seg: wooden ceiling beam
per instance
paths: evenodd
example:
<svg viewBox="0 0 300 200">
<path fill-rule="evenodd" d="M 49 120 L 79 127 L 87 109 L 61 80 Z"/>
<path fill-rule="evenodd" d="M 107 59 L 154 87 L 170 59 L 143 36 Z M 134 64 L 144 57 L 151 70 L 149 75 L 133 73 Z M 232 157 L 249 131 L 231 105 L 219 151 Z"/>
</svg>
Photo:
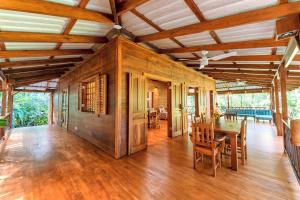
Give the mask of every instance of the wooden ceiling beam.
<svg viewBox="0 0 300 200">
<path fill-rule="evenodd" d="M 241 69 L 272 69 L 276 70 L 277 68 L 276 66 L 269 64 L 210 64 L 206 66 L 205 67 L 204 69 L 220 68 L 224 68 Z M 188 67 L 197 68 L 199 68 L 199 64 L 187 64 Z M 300 70 L 300 67 L 299 68 Z"/>
<path fill-rule="evenodd" d="M 236 79 L 241 79 L 239 80 L 246 79 L 251 79 L 249 80 L 253 79 L 266 80 L 273 80 L 273 76 L 271 75 L 256 75 L 248 74 L 247 76 L 240 74 L 234 74 L 218 73 L 204 73 L 214 77 L 226 77 Z"/>
<path fill-rule="evenodd" d="M 212 69 L 202 69 L 204 70 L 199 70 L 200 72 L 207 73 L 222 73 L 239 74 L 260 74 L 271 75 L 275 75 L 276 72 L 275 71 L 271 71 L 267 70 L 269 71 L 255 70 L 230 70 L 226 69 L 228 70 Z"/>
<path fill-rule="evenodd" d="M 200 33 L 200 32 L 209 31 L 228 28 L 230 27 L 259 22 L 269 20 L 275 19 L 286 16 L 294 14 L 298 14 L 300 11 L 300 2 L 292 2 L 294 3 L 282 4 L 260 9 L 237 14 L 216 19 L 204 22 L 194 24 L 172 29 L 157 33 L 150 34 L 142 36 L 137 37 L 135 41 L 140 42 L 150 41 L 186 35 Z"/>
<path fill-rule="evenodd" d="M 83 61 L 83 58 L 79 57 L 75 58 L 64 58 L 60 59 L 44 60 L 34 60 L 22 61 L 8 62 L 4 62 L 0 63 L 0 68 L 13 68 L 17 67 L 34 66 L 39 66 L 44 65 L 64 63 L 75 63 Z"/>
<path fill-rule="evenodd" d="M 47 70 L 51 70 L 64 69 L 70 68 L 76 66 L 73 64 L 63 64 L 61 65 L 50 65 L 52 66 L 46 65 L 47 66 L 30 67 L 23 68 L 11 69 L 3 70 L 3 73 L 6 75 L 17 74 L 31 72 Z"/>
<path fill-rule="evenodd" d="M 62 50 L 16 50 L 4 51 L 0 51 L 0 58 L 6 58 L 25 57 L 37 57 L 52 56 L 71 55 L 72 55 L 93 54 L 93 50 L 89 49 L 70 49 L 66 49 Z"/>
<path fill-rule="evenodd" d="M 117 5 L 117 15 L 119 16 L 125 13 L 134 9 L 140 5 L 144 4 L 145 3 L 150 0 L 128 0 L 122 3 L 118 4 Z"/>
<path fill-rule="evenodd" d="M 273 61 L 281 61 L 283 57 L 282 55 L 249 55 L 247 56 L 234 56 L 223 59 L 222 60 L 214 61 L 212 62 L 225 61 L 264 61 L 268 62 Z M 200 59 L 192 58 L 180 58 L 179 61 L 197 61 Z M 294 61 L 300 61 L 300 55 L 296 55 L 293 60 Z"/>
<path fill-rule="evenodd" d="M 17 80 L 27 78 L 31 78 L 37 76 L 42 76 L 53 74 L 58 74 L 56 73 L 62 74 L 67 71 L 68 71 L 68 68 L 63 68 L 61 69 L 54 69 L 56 70 L 50 69 L 41 71 L 31 72 L 27 72 L 16 74 L 7 75 L 8 79 L 13 79 Z"/>
<path fill-rule="evenodd" d="M 108 41 L 106 37 L 91 36 L 73 35 L 58 34 L 40 33 L 17 32 L 16 32 L 0 32 L 0 41 L 5 42 L 50 42 L 71 43 L 105 43 Z"/>
<path fill-rule="evenodd" d="M 57 74 L 53 74 L 46 76 L 42 76 L 29 79 L 25 79 L 17 81 L 14 83 L 14 87 L 16 88 L 32 84 L 36 83 L 50 80 L 58 78 L 63 74 L 59 74 L 59 73 Z"/>
<path fill-rule="evenodd" d="M 257 48 L 270 47 L 287 46 L 288 42 L 289 42 L 288 39 L 281 40 L 277 41 L 274 39 L 261 39 L 263 40 L 258 40 L 246 41 L 236 42 L 222 43 L 216 44 L 202 45 L 190 47 L 177 48 L 169 49 L 161 49 L 160 53 L 164 54 L 167 53 L 183 53 L 198 52 L 203 50 L 212 51 L 223 51 L 235 49 L 242 49 Z"/>
<path fill-rule="evenodd" d="M 41 14 L 75 19 L 85 20 L 98 22 L 104 24 L 111 24 L 115 23 L 112 20 L 110 15 L 105 14 L 98 12 L 85 9 L 66 5 L 63 4 L 44 1 L 36 0 L 0 0 L 0 9 L 11 10 L 25 12 Z"/>
<path fill-rule="evenodd" d="M 217 92 L 219 95 L 224 94 L 228 94 L 229 91 L 232 94 L 238 94 L 253 93 L 269 93 L 270 91 L 270 89 L 268 88 L 264 88 L 262 89 L 251 89 L 241 90 L 237 90 L 221 91 L 217 91 Z"/>
</svg>

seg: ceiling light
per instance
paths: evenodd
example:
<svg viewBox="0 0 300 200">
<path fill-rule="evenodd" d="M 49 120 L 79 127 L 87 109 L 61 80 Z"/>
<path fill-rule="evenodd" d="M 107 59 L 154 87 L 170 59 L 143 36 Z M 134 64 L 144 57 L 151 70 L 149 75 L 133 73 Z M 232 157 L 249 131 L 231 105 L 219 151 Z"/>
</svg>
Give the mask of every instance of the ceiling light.
<svg viewBox="0 0 300 200">
<path fill-rule="evenodd" d="M 116 24 L 112 27 L 118 30 L 122 29 L 122 26 L 118 24 Z"/>
</svg>

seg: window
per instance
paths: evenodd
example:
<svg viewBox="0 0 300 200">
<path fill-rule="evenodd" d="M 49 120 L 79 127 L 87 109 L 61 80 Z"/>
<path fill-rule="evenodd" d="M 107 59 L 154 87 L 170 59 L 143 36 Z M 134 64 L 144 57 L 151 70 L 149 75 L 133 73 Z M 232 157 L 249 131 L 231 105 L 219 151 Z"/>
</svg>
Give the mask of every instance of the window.
<svg viewBox="0 0 300 200">
<path fill-rule="evenodd" d="M 96 84 L 95 80 L 90 80 L 92 81 L 83 82 L 82 85 L 82 111 L 87 112 L 95 112 L 96 102 Z"/>
</svg>

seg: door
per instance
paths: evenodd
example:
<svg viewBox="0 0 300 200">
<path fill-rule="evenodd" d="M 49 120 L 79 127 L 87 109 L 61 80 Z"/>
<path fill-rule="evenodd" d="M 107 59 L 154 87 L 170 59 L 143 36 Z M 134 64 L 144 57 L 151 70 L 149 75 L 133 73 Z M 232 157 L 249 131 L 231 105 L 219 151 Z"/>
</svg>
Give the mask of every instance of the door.
<svg viewBox="0 0 300 200">
<path fill-rule="evenodd" d="M 181 84 L 174 83 L 170 83 L 171 90 L 170 88 L 169 91 L 169 97 L 171 97 L 172 98 L 168 98 L 170 102 L 170 107 L 169 105 L 168 113 L 171 113 L 171 117 L 168 117 L 168 133 L 169 137 L 175 137 L 181 135 L 182 135 L 183 131 L 182 124 L 183 126 L 182 119 L 182 91 Z"/>
<path fill-rule="evenodd" d="M 69 107 L 69 88 L 67 88 L 62 90 L 62 99 L 61 116 L 61 126 L 66 129 L 68 129 L 68 123 Z"/>
<path fill-rule="evenodd" d="M 182 123 L 183 133 L 187 133 L 188 131 L 188 107 L 187 103 L 188 89 L 186 85 L 187 84 L 183 84 L 181 85 L 182 93 L 181 91 L 182 95 Z"/>
<path fill-rule="evenodd" d="M 146 79 L 143 75 L 129 74 L 129 129 L 128 152 L 129 155 L 137 152 L 147 148 L 147 107 L 146 109 L 147 104 L 146 100 L 147 92 Z"/>
</svg>

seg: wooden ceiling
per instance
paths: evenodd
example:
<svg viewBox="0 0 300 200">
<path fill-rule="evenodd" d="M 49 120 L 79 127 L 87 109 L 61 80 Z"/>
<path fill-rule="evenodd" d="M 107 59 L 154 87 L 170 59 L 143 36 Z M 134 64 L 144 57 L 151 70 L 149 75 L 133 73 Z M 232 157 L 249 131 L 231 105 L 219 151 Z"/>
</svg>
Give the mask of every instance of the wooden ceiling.
<svg viewBox="0 0 300 200">
<path fill-rule="evenodd" d="M 246 81 L 248 85 L 270 87 L 270 86 L 289 40 L 282 40 L 278 41 L 274 39 L 275 21 L 280 18 L 290 15 L 300 13 L 300 1 L 293 2 L 272 0 L 250 3 L 244 0 L 226 5 L 221 0 L 205 1 L 201 2 L 194 0 L 85 0 L 76 1 L 35 0 L 0 0 L 0 18 L 0 69 L 7 79 L 12 80 L 16 87 L 26 86 L 33 83 L 55 79 L 78 65 L 98 48 L 109 41 L 109 34 L 113 31 L 113 24 L 120 24 L 123 28 L 119 33 L 127 34 L 135 41 L 155 50 L 159 53 L 168 55 L 173 59 L 216 79 L 230 82 L 239 80 Z M 217 55 L 226 52 L 237 51 L 238 55 L 220 61 L 212 62 L 202 70 L 198 69 L 202 50 L 209 50 L 209 56 Z M 289 68 L 288 78 L 290 79 L 288 88 L 293 89 L 300 86 L 300 76 L 299 72 L 300 56 L 296 56 L 293 63 Z"/>
</svg>

